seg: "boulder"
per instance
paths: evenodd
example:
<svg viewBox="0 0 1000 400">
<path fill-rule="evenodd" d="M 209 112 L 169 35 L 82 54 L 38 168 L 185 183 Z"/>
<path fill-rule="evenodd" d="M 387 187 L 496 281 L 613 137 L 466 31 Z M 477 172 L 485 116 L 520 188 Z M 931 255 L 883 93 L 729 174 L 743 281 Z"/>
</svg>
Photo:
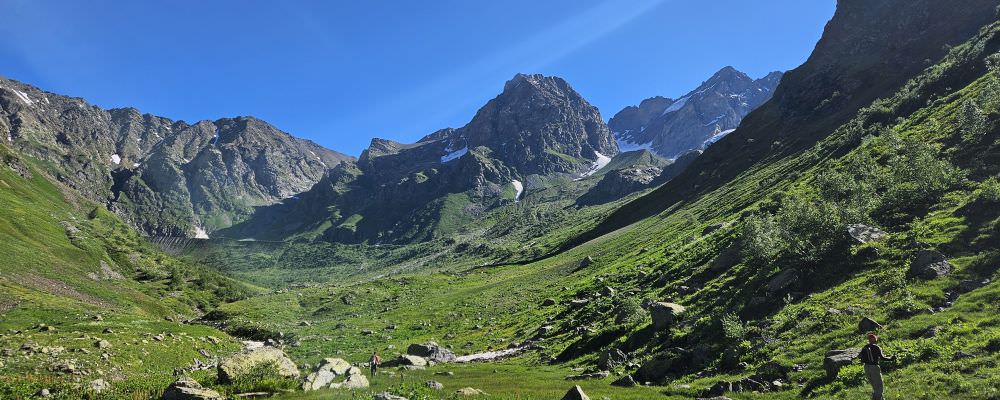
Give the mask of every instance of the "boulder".
<svg viewBox="0 0 1000 400">
<path fill-rule="evenodd" d="M 425 383 L 428 388 L 435 390 L 442 390 L 444 389 L 444 385 L 439 382 L 431 380 Z"/>
<path fill-rule="evenodd" d="M 226 400 L 221 394 L 211 389 L 205 388 L 196 381 L 187 377 L 182 377 L 168 386 L 161 398 L 163 400 Z"/>
<path fill-rule="evenodd" d="M 800 278 L 798 269 L 790 268 L 779 272 L 772 277 L 767 284 L 767 290 L 772 293 L 776 293 L 781 292 L 797 284 Z"/>
<path fill-rule="evenodd" d="M 721 396 L 727 392 L 733 391 L 732 383 L 725 381 L 719 381 L 714 384 L 703 392 L 703 396 L 711 398 Z"/>
<path fill-rule="evenodd" d="M 317 370 L 328 370 L 340 376 L 345 375 L 353 368 L 350 363 L 343 359 L 339 358 L 325 358 L 318 364 Z"/>
<path fill-rule="evenodd" d="M 653 326 L 655 330 L 661 330 L 669 327 L 685 312 L 685 307 L 678 304 L 665 302 L 656 302 L 651 305 L 650 310 L 652 317 Z"/>
<path fill-rule="evenodd" d="M 823 367 L 826 372 L 828 377 L 836 377 L 842 367 L 848 365 L 852 364 L 855 359 L 860 355 L 860 348 L 851 348 L 853 349 L 839 350 L 831 350 L 826 353 L 823 363 Z"/>
<path fill-rule="evenodd" d="M 89 382 L 87 386 L 88 389 L 97 394 L 99 394 L 109 389 L 111 385 L 103 379 L 96 379 Z"/>
<path fill-rule="evenodd" d="M 588 256 L 581 260 L 580 265 L 581 268 L 585 268 L 593 264 L 594 260 L 591 256 Z"/>
<path fill-rule="evenodd" d="M 427 367 L 427 360 L 423 357 L 411 355 L 407 354 L 408 355 L 403 355 L 398 358 L 384 362 L 382 366 L 386 367 L 404 366 Z"/>
<path fill-rule="evenodd" d="M 857 242 L 862 244 L 881 240 L 888 236 L 886 232 L 878 228 L 862 224 L 852 224 L 847 227 L 847 234 Z"/>
<path fill-rule="evenodd" d="M 589 396 L 586 395 L 582 388 L 578 385 L 576 385 L 567 392 L 562 398 L 562 400 L 590 400 Z"/>
<path fill-rule="evenodd" d="M 969 280 L 962 280 L 959 284 L 957 289 L 960 293 L 964 293 L 972 291 L 984 286 L 990 283 L 992 281 L 989 279 L 971 279 Z"/>
<path fill-rule="evenodd" d="M 867 317 L 865 317 L 860 320 L 858 327 L 860 332 L 863 333 L 875 331 L 881 329 L 882 325 L 875 321 Z"/>
<path fill-rule="evenodd" d="M 552 306 L 556 304 L 556 300 L 552 298 L 547 298 L 542 301 L 541 306 L 546 307 Z"/>
<path fill-rule="evenodd" d="M 647 382 L 660 383 L 666 378 L 668 374 L 684 371 L 691 363 L 691 352 L 685 349 L 679 348 L 672 348 L 655 355 L 649 360 L 642 364 L 636 372 L 634 377 L 641 382 Z"/>
<path fill-rule="evenodd" d="M 338 375 L 334 372 L 328 369 L 322 369 L 307 375 L 303 383 L 302 388 L 305 391 L 317 390 L 323 388 L 328 387 Z"/>
<path fill-rule="evenodd" d="M 623 387 L 632 387 L 637 386 L 637 382 L 633 378 L 631 375 L 625 375 L 611 383 L 612 386 Z"/>
<path fill-rule="evenodd" d="M 947 260 L 943 254 L 935 250 L 920 250 L 911 262 L 909 269 L 909 275 L 926 279 L 932 279 L 947 275 L 952 271 L 952 266 Z"/>
<path fill-rule="evenodd" d="M 249 373 L 257 367 L 270 364 L 275 367 L 275 373 L 279 376 L 286 378 L 296 379 L 300 377 L 300 372 L 294 362 L 281 350 L 273 347 L 263 347 L 255 349 L 241 352 L 220 362 L 218 368 L 218 376 L 221 381 L 225 383 L 231 383 L 239 379 Z"/>
<path fill-rule="evenodd" d="M 485 393 L 481 390 L 470 387 L 466 387 L 457 390 L 456 393 L 457 394 L 461 396 L 475 396 L 484 395 Z"/>
<path fill-rule="evenodd" d="M 412 344 L 407 347 L 407 354 L 422 357 L 428 360 L 441 363 L 446 362 L 451 362 L 455 360 L 456 356 L 452 351 L 433 342 L 428 342 L 424 344 Z"/>
<path fill-rule="evenodd" d="M 612 348 L 602 352 L 598 360 L 598 366 L 602 369 L 607 370 L 612 369 L 627 362 L 627 356 L 620 349 Z"/>
<path fill-rule="evenodd" d="M 351 374 L 348 374 L 346 379 L 336 387 L 342 388 L 349 389 L 359 389 L 368 388 L 370 384 L 366 376 L 360 373 L 355 373 Z"/>
</svg>

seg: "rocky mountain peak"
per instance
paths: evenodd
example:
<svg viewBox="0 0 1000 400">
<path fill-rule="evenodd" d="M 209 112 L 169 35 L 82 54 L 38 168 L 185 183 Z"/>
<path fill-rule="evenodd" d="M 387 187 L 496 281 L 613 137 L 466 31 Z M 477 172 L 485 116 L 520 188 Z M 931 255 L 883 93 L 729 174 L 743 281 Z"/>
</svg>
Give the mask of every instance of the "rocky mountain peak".
<svg viewBox="0 0 1000 400">
<path fill-rule="evenodd" d="M 622 152 L 643 149 L 650 150 L 663 157 L 676 158 L 692 150 L 703 149 L 731 132 L 749 112 L 769 99 L 782 76 L 782 72 L 773 72 L 757 80 L 730 66 L 726 66 L 716 72 L 694 90 L 675 100 L 659 96 L 643 100 L 638 107 L 630 106 L 617 113 L 608 123 Z"/>
</svg>

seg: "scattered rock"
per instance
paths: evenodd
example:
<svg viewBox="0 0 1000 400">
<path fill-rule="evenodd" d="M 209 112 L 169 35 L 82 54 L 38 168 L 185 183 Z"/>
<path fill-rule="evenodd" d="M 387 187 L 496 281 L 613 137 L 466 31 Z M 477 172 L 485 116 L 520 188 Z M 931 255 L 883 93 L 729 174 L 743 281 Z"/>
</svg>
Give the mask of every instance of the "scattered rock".
<svg viewBox="0 0 1000 400">
<path fill-rule="evenodd" d="M 457 389 L 456 394 L 463 396 L 473 396 L 484 395 L 485 393 L 481 390 L 470 387 L 464 387 L 466 388 Z"/>
<path fill-rule="evenodd" d="M 655 330 L 661 330 L 667 328 L 675 322 L 685 312 L 685 307 L 678 304 L 665 302 L 656 302 L 651 305 L 650 309 L 652 317 L 653 326 Z"/>
<path fill-rule="evenodd" d="M 851 224 L 853 225 L 848 225 L 847 230 L 848 235 L 856 241 L 862 244 L 874 241 L 878 241 L 883 239 L 889 235 L 886 232 L 878 228 L 862 224 Z"/>
<path fill-rule="evenodd" d="M 455 360 L 456 356 L 452 351 L 439 345 L 435 342 L 431 341 L 424 344 L 412 344 L 408 346 L 407 351 L 408 354 L 422 357 L 430 361 L 442 363 L 445 362 L 451 362 Z"/>
<path fill-rule="evenodd" d="M 594 260 L 591 256 L 588 256 L 581 260 L 580 265 L 581 268 L 585 268 L 593 264 Z"/>
<path fill-rule="evenodd" d="M 619 349 L 613 348 L 605 351 L 601 354 L 598 360 L 598 366 L 602 369 L 607 370 L 612 369 L 627 362 L 627 355 Z"/>
<path fill-rule="evenodd" d="M 612 386 L 623 387 L 632 387 L 637 386 L 637 383 L 631 375 L 625 375 L 611 383 Z"/>
<path fill-rule="evenodd" d="M 566 380 L 581 380 L 600 379 L 604 379 L 610 376 L 610 371 L 599 371 L 592 373 L 587 373 L 575 375 L 570 375 L 565 377 Z"/>
<path fill-rule="evenodd" d="M 923 332 L 920 336 L 920 337 L 925 338 L 932 338 L 938 335 L 942 329 L 940 326 L 935 326 L 929 328 Z"/>
<path fill-rule="evenodd" d="M 300 376 L 300 372 L 294 362 L 282 351 L 273 347 L 263 347 L 252 350 L 244 351 L 222 361 L 218 367 L 218 375 L 220 380 L 225 383 L 230 383 L 240 378 L 250 372 L 256 367 L 262 365 L 273 364 L 276 368 L 275 373 L 282 377 L 296 379 Z"/>
<path fill-rule="evenodd" d="M 442 390 L 444 389 L 444 385 L 439 382 L 431 380 L 425 383 L 428 388 L 435 390 Z"/>
<path fill-rule="evenodd" d="M 863 333 L 876 331 L 882 328 L 882 325 L 875 321 L 867 317 L 865 317 L 860 320 L 858 327 L 860 332 Z"/>
<path fill-rule="evenodd" d="M 952 266 L 947 260 L 943 254 L 935 250 L 920 250 L 911 262 L 909 269 L 909 275 L 919 277 L 925 279 L 932 279 L 947 275 L 952 271 Z"/>
<path fill-rule="evenodd" d="M 823 367 L 829 377 L 836 377 L 839 371 L 843 366 L 850 365 L 860 355 L 860 348 L 851 348 L 853 349 L 839 350 L 831 350 L 826 353 L 823 363 Z"/>
<path fill-rule="evenodd" d="M 546 307 L 550 306 L 554 306 L 556 304 L 556 300 L 552 298 L 547 298 L 542 301 L 541 306 Z"/>
<path fill-rule="evenodd" d="M 590 400 L 590 399 L 579 385 L 576 385 L 567 392 L 562 398 L 562 400 Z"/>
<path fill-rule="evenodd" d="M 99 394 L 109 389 L 110 385 L 103 379 L 96 379 L 89 382 L 87 386 L 92 392 Z"/>
<path fill-rule="evenodd" d="M 111 347 L 111 345 L 108 341 L 104 340 L 100 340 L 96 342 L 95 342 L 94 346 L 97 348 L 102 349 L 106 349 Z"/>
<path fill-rule="evenodd" d="M 44 388 L 42 389 L 41 389 L 35 393 L 35 397 L 43 397 L 43 398 L 52 396 L 50 389 Z"/>
<path fill-rule="evenodd" d="M 214 390 L 205 388 L 196 381 L 187 377 L 182 377 L 170 385 L 162 395 L 162 400 L 224 400 L 223 396 Z"/>
</svg>

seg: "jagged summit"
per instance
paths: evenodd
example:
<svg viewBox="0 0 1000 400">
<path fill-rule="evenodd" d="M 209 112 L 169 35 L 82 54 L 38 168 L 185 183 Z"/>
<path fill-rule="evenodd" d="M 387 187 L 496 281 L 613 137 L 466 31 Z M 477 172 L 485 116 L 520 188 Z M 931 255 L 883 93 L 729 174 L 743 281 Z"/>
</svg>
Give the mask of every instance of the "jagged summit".
<svg viewBox="0 0 1000 400">
<path fill-rule="evenodd" d="M 646 149 L 668 158 L 676 158 L 689 151 L 703 149 L 731 132 L 749 112 L 770 98 L 782 75 L 776 71 L 756 80 L 730 66 L 720 69 L 695 89 L 676 100 L 659 96 L 643 100 L 638 107 L 634 106 L 627 107 L 615 115 L 608 123 L 622 151 Z"/>
</svg>

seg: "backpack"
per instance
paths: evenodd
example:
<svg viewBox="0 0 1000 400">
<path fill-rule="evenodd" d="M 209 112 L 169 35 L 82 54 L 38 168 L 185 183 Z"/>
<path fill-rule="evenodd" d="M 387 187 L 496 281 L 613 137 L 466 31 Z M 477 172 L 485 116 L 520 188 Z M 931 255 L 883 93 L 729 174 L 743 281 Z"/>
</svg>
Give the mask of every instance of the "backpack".
<svg viewBox="0 0 1000 400">
<path fill-rule="evenodd" d="M 863 347 L 860 353 L 859 357 L 864 364 L 875 365 L 879 364 L 876 358 L 874 349 L 874 345 L 870 344 Z"/>
</svg>

